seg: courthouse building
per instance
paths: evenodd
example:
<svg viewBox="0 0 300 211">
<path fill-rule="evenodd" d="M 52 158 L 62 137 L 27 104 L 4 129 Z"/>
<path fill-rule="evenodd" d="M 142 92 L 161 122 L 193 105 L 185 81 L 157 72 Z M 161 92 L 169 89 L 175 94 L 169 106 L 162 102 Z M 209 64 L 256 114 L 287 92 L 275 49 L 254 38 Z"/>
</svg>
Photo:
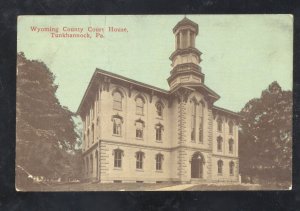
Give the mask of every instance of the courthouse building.
<svg viewBox="0 0 300 211">
<path fill-rule="evenodd" d="M 185 17 L 172 29 L 175 36 L 175 50 L 170 57 L 172 69 L 167 80 L 170 88 L 166 90 L 99 69 L 95 70 L 78 110 L 83 122 L 83 146 L 84 176 L 88 181 L 111 182 L 132 182 L 157 183 L 166 181 L 181 182 L 239 182 L 238 135 L 239 114 L 213 105 L 221 97 L 205 84 L 205 75 L 199 65 L 201 61 L 201 52 L 195 48 L 195 40 L 198 33 L 198 25 Z"/>
</svg>

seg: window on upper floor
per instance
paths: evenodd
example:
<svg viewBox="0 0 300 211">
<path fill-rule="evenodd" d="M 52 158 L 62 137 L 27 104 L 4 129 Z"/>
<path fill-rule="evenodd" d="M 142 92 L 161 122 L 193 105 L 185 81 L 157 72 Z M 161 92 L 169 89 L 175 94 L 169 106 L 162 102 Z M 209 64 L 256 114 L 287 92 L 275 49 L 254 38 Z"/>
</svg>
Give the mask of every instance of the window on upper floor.
<svg viewBox="0 0 300 211">
<path fill-rule="evenodd" d="M 156 161 L 156 170 L 160 171 L 161 169 L 162 171 L 162 164 L 163 158 L 163 154 L 159 153 L 155 155 L 157 156 L 155 157 Z"/>
<path fill-rule="evenodd" d="M 140 119 L 135 121 L 136 131 L 136 138 L 142 139 L 143 137 L 143 136 L 144 123 L 145 122 Z"/>
<path fill-rule="evenodd" d="M 137 97 L 136 100 L 136 114 L 143 115 L 144 111 L 144 101 L 141 97 Z"/>
<path fill-rule="evenodd" d="M 222 174 L 223 170 L 223 161 L 222 160 L 218 160 L 217 164 L 218 166 L 218 174 Z"/>
<path fill-rule="evenodd" d="M 234 163 L 232 160 L 229 164 L 229 172 L 232 177 L 234 174 Z"/>
<path fill-rule="evenodd" d="M 122 123 L 123 121 L 121 117 L 116 115 L 115 116 L 114 115 L 112 119 L 113 123 L 113 135 L 116 135 L 121 136 L 122 128 Z"/>
<path fill-rule="evenodd" d="M 233 139 L 229 139 L 228 143 L 229 145 L 229 153 L 233 153 L 233 148 L 234 140 Z"/>
<path fill-rule="evenodd" d="M 162 139 L 162 137 L 163 125 L 162 125 L 159 123 L 155 125 L 156 135 L 156 141 L 161 141 Z"/>
<path fill-rule="evenodd" d="M 228 124 L 229 128 L 229 133 L 232 134 L 233 134 L 233 122 L 231 121 L 230 120 Z"/>
<path fill-rule="evenodd" d="M 122 157 L 124 152 L 122 151 L 124 150 L 119 149 L 115 149 L 114 151 L 113 149 L 114 163 L 114 167 L 117 168 L 121 168 L 122 166 Z"/>
<path fill-rule="evenodd" d="M 140 152 L 136 152 L 136 169 L 143 169 L 143 161 L 145 154 L 144 156 L 144 152 L 138 151 Z"/>
<path fill-rule="evenodd" d="M 217 149 L 218 151 L 222 151 L 222 145 L 223 139 L 220 135 L 218 138 L 217 136 Z"/>
<path fill-rule="evenodd" d="M 119 91 L 115 91 L 114 93 L 113 91 L 113 109 L 118 110 L 122 110 L 122 95 Z"/>
<path fill-rule="evenodd" d="M 156 105 L 156 111 L 158 116 L 161 117 L 163 116 L 163 104 L 161 102 L 157 102 Z"/>
<path fill-rule="evenodd" d="M 219 132 L 222 132 L 222 125 L 223 123 L 221 118 L 218 118 L 217 121 L 217 128 Z"/>
</svg>

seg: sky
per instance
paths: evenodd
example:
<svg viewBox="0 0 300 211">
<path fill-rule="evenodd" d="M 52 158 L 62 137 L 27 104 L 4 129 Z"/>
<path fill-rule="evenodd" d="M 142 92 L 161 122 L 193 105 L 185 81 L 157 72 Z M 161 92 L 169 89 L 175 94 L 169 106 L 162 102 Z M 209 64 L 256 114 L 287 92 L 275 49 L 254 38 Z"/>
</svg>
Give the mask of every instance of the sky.
<svg viewBox="0 0 300 211">
<path fill-rule="evenodd" d="M 17 52 L 24 52 L 26 57 L 31 60 L 42 60 L 56 76 L 55 82 L 59 87 L 56 94 L 61 104 L 68 107 L 72 111 L 76 112 L 90 80 L 96 68 L 98 68 L 130 78 L 151 85 L 168 90 L 170 90 L 166 79 L 170 76 L 171 64 L 169 57 L 175 49 L 175 40 L 172 29 L 184 16 L 180 15 L 162 15 L 104 16 L 18 16 L 18 33 Z M 262 90 L 266 89 L 273 81 L 277 81 L 284 90 L 292 90 L 293 84 L 293 17 L 289 15 L 187 15 L 187 17 L 199 25 L 199 33 L 196 39 L 196 48 L 202 52 L 200 65 L 205 76 L 205 84 L 221 96 L 215 105 L 237 112 L 241 110 L 247 102 L 253 98 L 260 97 Z M 41 32 L 33 31 L 31 27 L 46 28 L 59 28 L 59 34 L 64 33 L 63 29 L 78 28 L 83 28 L 82 34 L 86 34 L 89 27 L 98 28 L 102 38 L 96 38 L 96 33 L 90 32 L 91 38 L 52 38 L 51 32 L 45 31 Z M 127 29 L 122 32 L 109 32 L 108 27 Z M 104 27 L 104 32 L 100 30 Z"/>
</svg>

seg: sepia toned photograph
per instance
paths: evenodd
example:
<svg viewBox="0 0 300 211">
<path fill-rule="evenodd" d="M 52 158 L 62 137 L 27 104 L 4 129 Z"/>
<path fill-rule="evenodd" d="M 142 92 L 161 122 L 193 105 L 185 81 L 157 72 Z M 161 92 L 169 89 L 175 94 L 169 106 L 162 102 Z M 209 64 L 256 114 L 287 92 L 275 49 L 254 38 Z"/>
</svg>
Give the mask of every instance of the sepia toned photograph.
<svg viewBox="0 0 300 211">
<path fill-rule="evenodd" d="M 15 187 L 17 191 L 213 191 L 292 190 L 293 60 L 293 15 L 182 15 L 121 15 L 51 16 L 19 16 L 17 24 L 16 111 L 16 136 Z"/>
</svg>

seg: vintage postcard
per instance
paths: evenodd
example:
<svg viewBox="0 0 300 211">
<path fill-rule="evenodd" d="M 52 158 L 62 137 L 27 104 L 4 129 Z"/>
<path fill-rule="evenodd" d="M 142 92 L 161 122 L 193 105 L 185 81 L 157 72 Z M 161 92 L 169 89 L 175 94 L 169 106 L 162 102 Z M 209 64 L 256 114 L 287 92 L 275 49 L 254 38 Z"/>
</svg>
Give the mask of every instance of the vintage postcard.
<svg viewBox="0 0 300 211">
<path fill-rule="evenodd" d="M 292 161 L 293 17 L 288 15 L 137 15 L 37 16 L 19 16 L 17 31 L 17 58 L 16 170 L 16 190 L 21 191 L 196 191 L 219 190 L 292 190 Z"/>
</svg>

